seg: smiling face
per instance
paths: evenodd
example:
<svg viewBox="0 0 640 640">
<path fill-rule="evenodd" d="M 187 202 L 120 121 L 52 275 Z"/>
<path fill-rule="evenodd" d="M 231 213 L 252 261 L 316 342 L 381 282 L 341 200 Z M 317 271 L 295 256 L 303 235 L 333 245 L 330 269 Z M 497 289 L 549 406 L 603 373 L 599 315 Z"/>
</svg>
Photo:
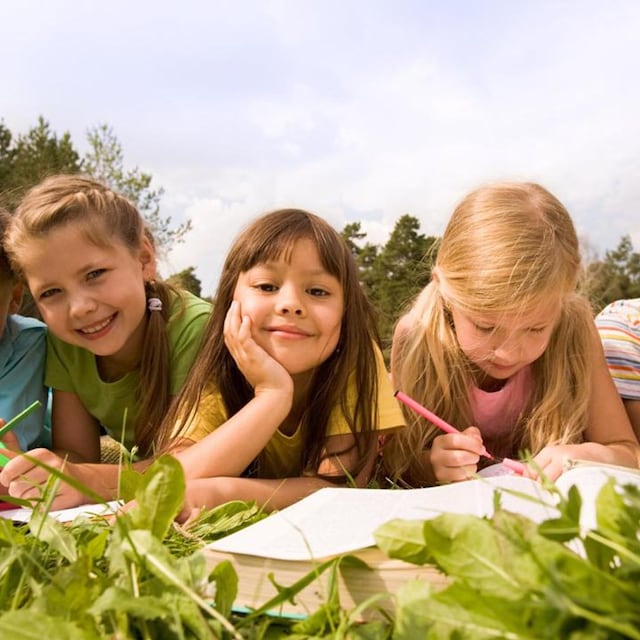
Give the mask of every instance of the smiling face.
<svg viewBox="0 0 640 640">
<path fill-rule="evenodd" d="M 155 263 L 153 249 L 147 240 L 143 239 L 139 250 L 133 254 L 116 236 L 112 236 L 110 246 L 99 246 L 89 241 L 86 235 L 77 225 L 69 224 L 51 229 L 44 238 L 30 240 L 21 255 L 21 265 L 27 282 L 44 320 L 52 333 L 62 340 L 89 350 L 97 356 L 135 366 L 140 356 L 146 323 L 146 300 L 144 282 L 155 277 Z"/>
<path fill-rule="evenodd" d="M 543 354 L 548 345 L 560 314 L 560 300 L 554 299 L 525 312 L 516 314 L 502 313 L 475 313 L 464 311 L 452 305 L 451 311 L 458 343 L 467 358 L 487 376 L 495 380 L 505 380 L 536 360 Z"/>
<path fill-rule="evenodd" d="M 293 246 L 288 261 L 283 256 L 277 260 L 259 264 L 239 275 L 234 292 L 234 299 L 240 302 L 242 314 L 250 317 L 253 324 L 253 336 L 258 345 L 282 365 L 292 375 L 308 372 L 323 363 L 333 352 L 338 344 L 344 307 L 344 293 L 340 282 L 324 269 L 314 242 L 308 239 L 299 239 Z"/>
</svg>

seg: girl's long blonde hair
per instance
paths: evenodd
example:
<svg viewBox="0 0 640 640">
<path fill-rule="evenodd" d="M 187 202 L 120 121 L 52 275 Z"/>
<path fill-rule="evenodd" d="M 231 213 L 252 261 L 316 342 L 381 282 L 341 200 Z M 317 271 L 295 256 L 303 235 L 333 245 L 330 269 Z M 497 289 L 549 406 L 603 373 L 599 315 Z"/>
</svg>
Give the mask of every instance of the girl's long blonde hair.
<svg viewBox="0 0 640 640">
<path fill-rule="evenodd" d="M 132 253 L 139 252 L 144 236 L 153 244 L 153 237 L 137 209 L 128 199 L 95 180 L 77 175 L 57 175 L 49 177 L 27 192 L 14 213 L 5 241 L 6 249 L 15 270 L 21 275 L 21 254 L 32 238 L 44 238 L 51 230 L 71 224 L 81 229 L 88 242 L 101 247 L 109 247 L 114 237 L 121 241 Z M 142 453 L 149 454 L 153 450 L 158 427 L 170 406 L 170 352 L 167 332 L 170 304 L 177 292 L 164 282 L 152 280 L 144 283 L 147 296 L 159 298 L 162 302 L 162 311 L 147 312 L 147 325 L 139 371 L 139 382 L 136 392 L 137 404 L 136 409 L 135 440 Z"/>
<path fill-rule="evenodd" d="M 541 186 L 531 183 L 506 183 L 484 186 L 467 195 L 454 211 L 440 243 L 432 282 L 419 295 L 394 339 L 392 364 L 395 385 L 462 430 L 473 423 L 468 396 L 472 377 L 471 366 L 458 344 L 450 312 L 451 305 L 471 313 L 525 313 L 557 296 L 561 303 L 560 314 L 547 349 L 533 365 L 534 394 L 512 431 L 512 449 L 535 453 L 548 444 L 581 442 L 585 427 L 590 388 L 590 366 L 593 330 L 592 311 L 589 302 L 577 292 L 581 271 L 581 261 L 577 236 L 568 212 L 556 198 Z M 385 455 L 390 474 L 397 479 L 405 472 L 410 478 L 418 455 L 440 432 L 428 422 L 403 408 L 408 427 L 391 441 Z"/>
<path fill-rule="evenodd" d="M 333 354 L 315 369 L 302 418 L 303 448 L 301 466 L 303 474 L 314 474 L 322 458 L 331 413 L 335 407 L 340 407 L 353 435 L 360 463 L 345 472 L 355 477 L 363 465 L 372 445 L 378 419 L 378 381 L 375 345 L 380 345 L 373 308 L 366 296 L 359 281 L 357 264 L 346 243 L 337 231 L 323 219 L 307 211 L 296 209 L 284 209 L 269 213 L 255 220 L 238 236 L 228 254 L 223 267 L 211 317 L 205 330 L 202 347 L 183 390 L 164 423 L 164 438 L 170 447 L 169 436 L 179 437 L 196 411 L 204 389 L 213 387 L 221 394 L 228 417 L 234 415 L 253 398 L 253 390 L 239 369 L 224 342 L 223 333 L 224 321 L 233 297 L 238 277 L 258 264 L 288 258 L 296 241 L 309 238 L 316 247 L 324 269 L 341 283 L 344 294 L 344 308 L 338 344 Z M 349 392 L 350 383 L 356 387 L 355 400 Z"/>
</svg>

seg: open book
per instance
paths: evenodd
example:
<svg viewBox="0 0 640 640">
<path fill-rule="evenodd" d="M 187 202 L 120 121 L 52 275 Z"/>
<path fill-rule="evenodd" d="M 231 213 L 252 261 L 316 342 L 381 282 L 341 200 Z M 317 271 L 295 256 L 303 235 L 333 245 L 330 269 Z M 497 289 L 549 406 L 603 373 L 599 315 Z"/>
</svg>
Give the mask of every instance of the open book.
<svg viewBox="0 0 640 640">
<path fill-rule="evenodd" d="M 544 490 L 538 482 L 515 475 L 500 475 L 430 488 L 397 490 L 325 488 L 253 525 L 209 544 L 204 551 L 211 566 L 224 559 L 232 561 L 239 576 L 237 604 L 249 608 L 260 607 L 278 593 L 268 574 L 280 585 L 289 586 L 327 559 L 344 554 L 352 554 L 364 560 L 373 570 L 349 566 L 342 571 L 338 584 L 341 606 L 350 608 L 381 592 L 393 593 L 408 580 L 415 578 L 427 581 L 436 587 L 446 585 L 446 578 L 433 567 L 419 566 L 388 558 L 375 546 L 374 533 L 379 526 L 393 519 L 431 519 L 442 513 L 458 513 L 489 517 L 493 514 L 495 493 L 500 490 L 502 508 L 529 516 L 536 523 L 557 516 L 556 496 Z M 640 484 L 640 472 L 606 465 L 583 464 L 566 471 L 555 484 L 564 494 L 575 484 L 584 500 L 580 524 L 586 528 L 595 528 L 595 498 L 606 480 L 612 476 L 621 484 Z M 286 603 L 277 611 L 283 614 L 313 612 L 327 600 L 327 574 L 319 577 L 295 597 L 295 603 Z M 391 599 L 378 602 L 383 609 L 391 607 Z"/>
</svg>

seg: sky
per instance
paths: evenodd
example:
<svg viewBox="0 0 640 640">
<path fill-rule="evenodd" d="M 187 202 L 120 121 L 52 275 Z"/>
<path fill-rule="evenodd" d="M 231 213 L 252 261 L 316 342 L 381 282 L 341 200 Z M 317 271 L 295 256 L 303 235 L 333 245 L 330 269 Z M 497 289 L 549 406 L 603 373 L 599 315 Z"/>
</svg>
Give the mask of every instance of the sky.
<svg viewBox="0 0 640 640">
<path fill-rule="evenodd" d="M 68 132 L 81 155 L 87 150 L 86 131 L 100 124 L 109 124 L 123 147 L 126 166 L 153 174 L 152 186 L 164 188 L 160 211 L 177 223 L 190 218 L 194 230 L 166 256 L 162 268 L 165 276 L 193 265 L 205 295 L 213 295 L 224 257 L 237 233 L 253 218 L 279 207 L 302 207 L 323 216 L 338 229 L 358 220 L 371 243 L 384 244 L 398 219 L 407 213 L 419 219 L 423 234 L 440 236 L 453 209 L 467 192 L 490 181 L 533 180 L 547 187 L 567 206 L 588 249 L 601 255 L 629 234 L 640 251 L 640 3 L 636 0 L 282 0 L 183 0 L 179 2 L 113 0 L 103 3 L 74 0 L 0 1 L 2 80 L 0 88 L 0 120 L 15 134 L 26 133 L 42 115 L 58 135 Z"/>
</svg>

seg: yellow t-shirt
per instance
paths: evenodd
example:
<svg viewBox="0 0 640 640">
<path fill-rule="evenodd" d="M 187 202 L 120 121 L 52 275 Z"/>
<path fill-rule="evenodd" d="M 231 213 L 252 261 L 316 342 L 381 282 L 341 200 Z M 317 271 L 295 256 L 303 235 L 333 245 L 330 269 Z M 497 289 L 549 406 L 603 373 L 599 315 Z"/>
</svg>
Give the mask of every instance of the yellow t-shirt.
<svg viewBox="0 0 640 640">
<path fill-rule="evenodd" d="M 303 441 L 301 424 L 292 435 L 287 435 L 277 430 L 259 456 L 259 478 L 279 478 L 296 477 L 302 474 L 302 449 Z M 200 403 L 192 421 L 182 437 L 198 442 L 211 433 L 228 419 L 222 398 L 218 391 L 210 387 L 204 392 Z M 381 353 L 376 347 L 377 374 L 378 378 L 378 405 L 379 421 L 377 431 L 384 431 L 404 426 L 405 422 L 399 405 L 395 397 Z M 349 425 L 339 405 L 332 410 L 326 436 L 332 436 L 350 433 Z M 354 406 L 356 390 L 352 379 L 347 394 L 349 406 Z"/>
</svg>

